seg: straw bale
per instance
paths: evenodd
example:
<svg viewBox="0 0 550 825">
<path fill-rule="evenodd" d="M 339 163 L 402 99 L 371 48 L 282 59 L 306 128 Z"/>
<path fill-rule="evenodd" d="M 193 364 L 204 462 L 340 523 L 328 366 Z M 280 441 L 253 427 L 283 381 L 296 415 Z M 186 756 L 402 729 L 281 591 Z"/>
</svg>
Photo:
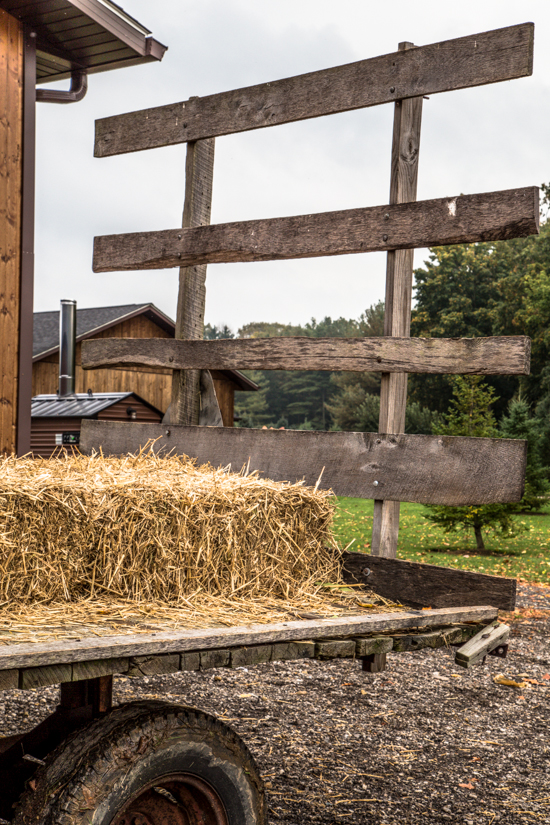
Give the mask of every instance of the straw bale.
<svg viewBox="0 0 550 825">
<path fill-rule="evenodd" d="M 340 581 L 340 563 L 330 531 L 335 499 L 331 493 L 297 484 L 278 483 L 243 472 L 238 474 L 206 466 L 199 466 L 185 457 L 160 457 L 144 451 L 138 455 L 116 458 L 68 454 L 47 460 L 8 457 L 0 460 L 0 602 L 10 606 L 107 598 L 178 606 L 191 605 L 193 599 L 244 599 L 299 600 L 318 592 L 324 583 Z"/>
</svg>

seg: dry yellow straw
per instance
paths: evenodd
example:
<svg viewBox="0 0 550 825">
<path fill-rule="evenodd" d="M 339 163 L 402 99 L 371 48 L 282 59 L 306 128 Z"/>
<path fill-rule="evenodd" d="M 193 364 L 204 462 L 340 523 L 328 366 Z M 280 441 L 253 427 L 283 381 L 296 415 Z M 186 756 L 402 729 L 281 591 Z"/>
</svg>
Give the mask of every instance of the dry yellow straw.
<svg viewBox="0 0 550 825">
<path fill-rule="evenodd" d="M 297 599 L 317 593 L 323 583 L 340 581 L 340 563 L 330 531 L 335 501 L 332 493 L 295 484 L 276 483 L 253 474 L 236 474 L 206 466 L 198 467 L 186 457 L 157 457 L 152 452 L 121 458 L 69 455 L 47 460 L 5 458 L 0 461 L 0 601 L 10 606 L 111 598 L 115 600 L 185 606 L 200 594 L 203 599 Z"/>
</svg>

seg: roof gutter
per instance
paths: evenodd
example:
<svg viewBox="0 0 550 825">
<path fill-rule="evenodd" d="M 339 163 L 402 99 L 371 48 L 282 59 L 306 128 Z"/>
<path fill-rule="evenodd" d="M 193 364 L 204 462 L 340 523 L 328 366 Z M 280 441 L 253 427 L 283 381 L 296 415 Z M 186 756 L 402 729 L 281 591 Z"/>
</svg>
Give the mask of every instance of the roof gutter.
<svg viewBox="0 0 550 825">
<path fill-rule="evenodd" d="M 86 95 L 88 86 L 87 71 L 83 69 L 76 69 L 71 72 L 71 84 L 69 90 L 62 90 L 40 89 L 36 89 L 36 98 L 37 102 L 45 102 L 63 104 L 78 102 L 82 100 Z"/>
</svg>

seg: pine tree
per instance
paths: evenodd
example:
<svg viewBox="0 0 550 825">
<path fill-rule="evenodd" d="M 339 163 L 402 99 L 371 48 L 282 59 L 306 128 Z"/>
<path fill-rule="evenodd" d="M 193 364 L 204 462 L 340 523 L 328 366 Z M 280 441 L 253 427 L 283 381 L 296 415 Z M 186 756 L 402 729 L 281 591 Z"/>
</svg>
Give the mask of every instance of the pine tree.
<svg viewBox="0 0 550 825">
<path fill-rule="evenodd" d="M 525 439 L 527 443 L 527 458 L 525 482 L 525 491 L 518 509 L 525 511 L 539 511 L 550 499 L 550 485 L 547 478 L 548 468 L 543 466 L 542 456 L 542 444 L 545 437 L 545 432 L 539 420 L 530 416 L 529 407 L 526 401 L 521 398 L 511 400 L 508 410 L 508 415 L 503 418 L 500 423 L 500 434 L 505 438 Z"/>
<path fill-rule="evenodd" d="M 452 380 L 453 396 L 448 412 L 444 417 L 444 423 L 435 430 L 437 434 L 453 436 L 482 437 L 498 437 L 499 433 L 491 407 L 497 399 L 493 388 L 483 383 L 480 376 L 457 376 Z M 429 506 L 426 518 L 432 522 L 444 528 L 445 533 L 461 529 L 474 529 L 477 550 L 483 552 L 485 547 L 482 529 L 492 529 L 500 533 L 502 537 L 509 537 L 517 533 L 518 527 L 512 516 L 517 512 L 517 504 L 490 504 L 488 505 L 457 507 L 449 506 Z"/>
</svg>

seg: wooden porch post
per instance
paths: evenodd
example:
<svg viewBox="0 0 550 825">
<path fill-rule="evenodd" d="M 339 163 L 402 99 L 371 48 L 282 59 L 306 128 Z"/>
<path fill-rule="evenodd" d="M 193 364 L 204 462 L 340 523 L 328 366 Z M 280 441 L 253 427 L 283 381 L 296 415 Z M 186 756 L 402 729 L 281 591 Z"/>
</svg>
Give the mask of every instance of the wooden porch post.
<svg viewBox="0 0 550 825">
<path fill-rule="evenodd" d="M 21 228 L 22 170 L 23 92 L 24 50 L 24 36 L 22 24 L 0 8 L 0 163 L 2 170 L 0 177 L 0 426 L 0 453 L 15 454 L 17 447 L 17 422 L 19 379 L 19 356 L 21 277 Z"/>
</svg>

